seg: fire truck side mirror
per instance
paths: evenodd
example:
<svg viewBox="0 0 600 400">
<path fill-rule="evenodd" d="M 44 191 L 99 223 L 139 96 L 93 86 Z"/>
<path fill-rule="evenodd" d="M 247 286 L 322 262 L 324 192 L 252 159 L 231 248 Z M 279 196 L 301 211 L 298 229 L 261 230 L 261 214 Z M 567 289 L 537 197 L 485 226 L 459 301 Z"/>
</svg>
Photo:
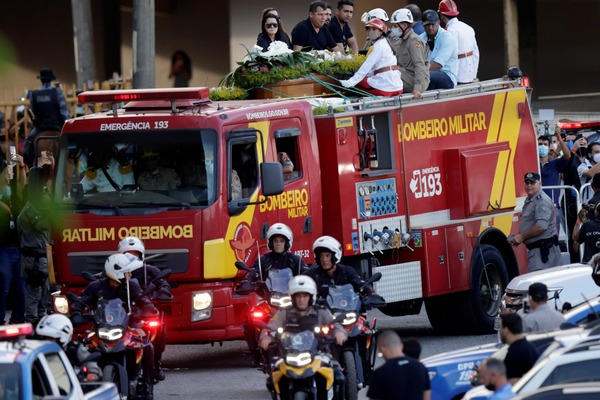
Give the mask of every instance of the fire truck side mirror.
<svg viewBox="0 0 600 400">
<path fill-rule="evenodd" d="M 284 182 L 282 165 L 278 162 L 263 162 L 260 167 L 261 171 L 261 180 L 262 194 L 266 197 L 281 194 L 283 191 Z"/>
</svg>

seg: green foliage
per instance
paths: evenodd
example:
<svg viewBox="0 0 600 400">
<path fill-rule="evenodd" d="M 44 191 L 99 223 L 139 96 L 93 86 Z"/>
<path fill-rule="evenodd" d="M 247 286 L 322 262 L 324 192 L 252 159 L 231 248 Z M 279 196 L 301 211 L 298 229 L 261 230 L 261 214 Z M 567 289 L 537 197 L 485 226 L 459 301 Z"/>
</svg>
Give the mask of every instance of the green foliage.
<svg viewBox="0 0 600 400">
<path fill-rule="evenodd" d="M 217 101 L 238 100 L 242 100 L 248 97 L 248 92 L 240 87 L 227 87 L 219 86 L 221 87 L 211 88 L 210 92 L 209 97 L 211 101 Z"/>
<path fill-rule="evenodd" d="M 334 76 L 339 79 L 346 79 L 352 76 L 360 67 L 364 62 L 367 56 L 361 55 L 356 55 L 353 59 L 333 60 L 327 60 L 317 63 L 311 65 L 311 70 L 316 73 L 320 73 L 325 75 Z"/>
</svg>

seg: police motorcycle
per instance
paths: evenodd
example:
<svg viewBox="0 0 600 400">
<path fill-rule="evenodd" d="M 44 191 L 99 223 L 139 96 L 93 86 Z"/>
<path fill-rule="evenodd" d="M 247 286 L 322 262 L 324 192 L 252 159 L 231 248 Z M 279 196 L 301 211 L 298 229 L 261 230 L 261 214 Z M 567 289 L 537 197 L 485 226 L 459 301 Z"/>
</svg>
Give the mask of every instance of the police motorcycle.
<svg viewBox="0 0 600 400">
<path fill-rule="evenodd" d="M 268 323 L 275 313 L 280 309 L 290 307 L 292 304 L 291 298 L 288 293 L 288 283 L 293 277 L 292 269 L 287 268 L 283 269 L 269 269 L 266 279 L 263 280 L 261 275 L 259 282 L 251 282 L 245 281 L 236 286 L 235 291 L 236 294 L 245 295 L 252 293 L 256 293 L 260 298 L 258 302 L 250 308 L 247 320 L 243 326 L 245 336 L 251 354 L 252 366 L 257 367 L 265 373 L 270 373 L 270 363 L 263 358 L 262 351 L 258 345 L 261 329 L 259 326 Z M 239 261 L 234 264 L 238 270 L 250 271 L 250 268 L 244 263 Z"/>
<path fill-rule="evenodd" d="M 288 332 L 283 328 L 279 328 L 277 332 L 269 332 L 275 339 L 280 355 L 274 359 L 272 370 L 272 382 L 271 395 L 273 400 L 282 399 L 304 400 L 343 399 L 341 389 L 335 382 L 334 378 L 333 359 L 329 349 L 331 344 L 335 342 L 331 334 L 333 330 L 332 326 L 316 327 L 312 330 L 303 330 L 299 332 Z M 259 326 L 266 328 L 266 324 L 259 322 Z"/>
<path fill-rule="evenodd" d="M 333 355 L 340 363 L 344 372 L 346 382 L 345 387 L 345 396 L 347 400 L 356 400 L 359 392 L 368 382 L 373 371 L 377 353 L 376 337 L 377 327 L 377 321 L 374 317 L 371 324 L 367 319 L 366 311 L 374 308 L 386 306 L 386 302 L 382 297 L 376 294 L 367 294 L 363 289 L 368 285 L 381 279 L 381 273 L 376 273 L 365 283 L 357 295 L 351 284 L 337 286 L 333 285 L 328 288 L 328 294 L 325 300 L 328 307 L 332 313 L 336 322 L 340 323 L 348 334 L 348 340 L 341 346 L 333 346 Z"/>
<path fill-rule="evenodd" d="M 82 305 L 87 312 L 83 318 L 92 323 L 92 328 L 82 340 L 89 350 L 93 352 L 99 352 L 100 356 L 97 361 L 102 373 L 102 381 L 115 383 L 118 389 L 122 399 L 147 400 L 154 400 L 153 391 L 155 382 L 154 373 L 154 348 L 151 342 L 161 327 L 162 316 L 154 310 L 148 312 L 128 306 L 128 313 L 120 299 L 100 300 L 95 309 L 91 310 L 74 293 L 67 293 L 68 301 Z M 155 290 L 155 286 L 151 282 L 143 294 L 147 295 Z M 163 279 L 170 274 L 171 270 L 164 270 L 156 279 Z M 85 279 L 95 279 L 96 277 L 86 274 Z"/>
</svg>

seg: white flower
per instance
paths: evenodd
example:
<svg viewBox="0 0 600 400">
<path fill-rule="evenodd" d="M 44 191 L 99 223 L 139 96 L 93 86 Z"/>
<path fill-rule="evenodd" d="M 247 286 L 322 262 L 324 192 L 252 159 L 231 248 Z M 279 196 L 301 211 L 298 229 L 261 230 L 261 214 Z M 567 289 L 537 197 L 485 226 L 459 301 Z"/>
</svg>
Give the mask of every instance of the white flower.
<svg viewBox="0 0 600 400">
<path fill-rule="evenodd" d="M 266 52 L 262 52 L 261 55 L 265 57 L 272 57 L 284 54 L 294 53 L 291 49 L 289 49 L 286 43 L 279 41 L 273 41 L 269 46 L 267 51 Z"/>
</svg>

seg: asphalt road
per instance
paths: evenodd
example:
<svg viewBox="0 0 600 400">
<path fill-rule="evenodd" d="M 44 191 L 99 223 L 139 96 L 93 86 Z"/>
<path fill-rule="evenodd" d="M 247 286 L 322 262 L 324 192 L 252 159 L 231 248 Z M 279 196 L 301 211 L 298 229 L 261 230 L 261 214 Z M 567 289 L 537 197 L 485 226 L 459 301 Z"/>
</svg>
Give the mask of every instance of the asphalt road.
<svg viewBox="0 0 600 400">
<path fill-rule="evenodd" d="M 250 400 L 255 399 L 271 399 L 265 387 L 265 376 L 262 372 L 250 368 L 248 356 L 242 354 L 247 347 L 244 341 L 225 342 L 222 347 L 206 345 L 168 345 L 162 359 L 166 370 L 166 380 L 155 387 L 155 396 L 157 400 L 174 398 L 211 400 L 238 399 Z M 379 329 L 394 329 L 403 337 L 415 337 L 422 343 L 422 358 L 443 352 L 495 341 L 497 335 L 459 336 L 436 336 L 427 319 L 424 309 L 418 316 L 388 317 L 376 311 L 369 314 L 369 320 L 377 316 Z M 366 399 L 366 389 L 362 389 L 359 398 Z"/>
</svg>

